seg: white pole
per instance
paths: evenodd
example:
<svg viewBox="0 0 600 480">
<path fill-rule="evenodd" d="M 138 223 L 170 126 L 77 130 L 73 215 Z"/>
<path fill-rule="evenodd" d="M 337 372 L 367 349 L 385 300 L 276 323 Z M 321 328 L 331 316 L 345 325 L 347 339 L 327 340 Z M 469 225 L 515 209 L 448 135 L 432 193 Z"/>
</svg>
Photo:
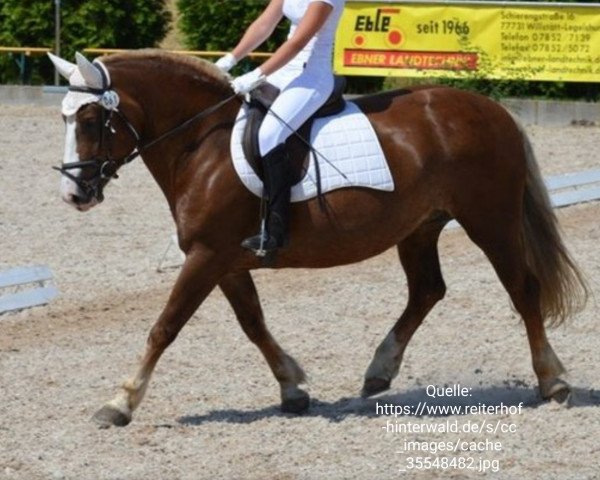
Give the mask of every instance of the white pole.
<svg viewBox="0 0 600 480">
<path fill-rule="evenodd" d="M 60 0 L 55 0 L 55 46 L 54 50 L 56 55 L 60 57 L 60 53 L 61 47 L 60 43 L 61 25 L 61 4 Z M 54 83 L 55 85 L 59 85 L 59 75 L 55 68 Z"/>
</svg>

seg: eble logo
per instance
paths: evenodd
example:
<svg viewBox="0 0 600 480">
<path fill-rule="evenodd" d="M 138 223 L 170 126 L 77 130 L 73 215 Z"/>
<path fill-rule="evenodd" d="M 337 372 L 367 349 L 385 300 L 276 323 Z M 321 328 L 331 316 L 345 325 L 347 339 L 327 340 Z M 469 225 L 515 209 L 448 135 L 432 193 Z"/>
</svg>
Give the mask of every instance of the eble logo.
<svg viewBox="0 0 600 480">
<path fill-rule="evenodd" d="M 400 29 L 392 24 L 392 16 L 400 14 L 400 8 L 377 8 L 375 15 L 357 15 L 354 28 L 355 33 L 353 37 L 353 42 L 356 47 L 366 47 L 367 39 L 373 34 L 383 34 L 385 43 L 390 47 L 398 47 L 404 41 L 404 36 Z"/>
</svg>

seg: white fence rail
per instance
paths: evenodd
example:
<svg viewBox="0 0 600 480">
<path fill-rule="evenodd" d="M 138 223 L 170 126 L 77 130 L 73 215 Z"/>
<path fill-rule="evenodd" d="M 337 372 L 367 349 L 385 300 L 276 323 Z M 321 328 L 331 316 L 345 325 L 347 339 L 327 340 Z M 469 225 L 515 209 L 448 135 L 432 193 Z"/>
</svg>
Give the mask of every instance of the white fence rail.
<svg viewBox="0 0 600 480">
<path fill-rule="evenodd" d="M 39 266 L 18 267 L 7 270 L 0 271 L 0 315 L 4 313 L 46 304 L 59 294 L 57 287 L 52 284 L 53 278 L 52 272 L 48 266 L 38 265 Z"/>
</svg>

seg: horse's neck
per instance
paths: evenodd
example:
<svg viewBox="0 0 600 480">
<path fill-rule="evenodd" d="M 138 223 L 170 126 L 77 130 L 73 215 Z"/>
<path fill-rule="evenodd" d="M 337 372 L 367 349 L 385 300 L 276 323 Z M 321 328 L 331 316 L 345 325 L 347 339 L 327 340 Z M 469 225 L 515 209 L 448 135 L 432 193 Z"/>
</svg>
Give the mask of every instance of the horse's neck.
<svg viewBox="0 0 600 480">
<path fill-rule="evenodd" d="M 139 95 L 136 100 L 143 110 L 144 120 L 143 143 L 151 142 L 167 132 L 174 132 L 148 149 L 142 156 L 144 162 L 165 195 L 173 211 L 177 198 L 176 184 L 181 171 L 189 172 L 189 168 L 182 170 L 181 165 L 192 163 L 191 167 L 200 168 L 199 162 L 209 161 L 207 157 L 214 154 L 215 149 L 211 146 L 214 135 L 230 133 L 239 104 L 232 102 L 207 115 L 179 129 L 188 120 L 225 99 L 226 95 L 217 93 L 216 89 L 208 87 L 190 91 L 189 81 L 178 84 L 176 80 L 169 82 L 169 87 L 157 86 L 157 91 L 138 89 Z M 206 153 L 200 156 L 199 152 L 203 149 Z"/>
<path fill-rule="evenodd" d="M 199 87 L 191 90 L 189 85 L 177 85 L 184 82 L 176 80 L 168 83 L 168 86 L 158 84 L 155 89 L 149 89 L 140 93 L 136 98 L 144 113 L 144 126 L 142 134 L 146 143 L 153 141 L 169 132 L 174 132 L 156 144 L 161 146 L 168 144 L 172 146 L 182 145 L 183 140 L 208 128 L 218 120 L 222 120 L 226 109 L 221 109 L 189 123 L 185 126 L 186 122 L 222 101 L 227 97 L 212 88 Z"/>
</svg>

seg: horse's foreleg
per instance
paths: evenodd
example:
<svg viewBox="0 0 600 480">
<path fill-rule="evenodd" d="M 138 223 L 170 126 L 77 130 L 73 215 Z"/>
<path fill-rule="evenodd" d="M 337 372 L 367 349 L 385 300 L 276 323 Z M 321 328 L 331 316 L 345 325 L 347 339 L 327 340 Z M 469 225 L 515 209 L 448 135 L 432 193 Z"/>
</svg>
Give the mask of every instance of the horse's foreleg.
<svg viewBox="0 0 600 480">
<path fill-rule="evenodd" d="M 133 411 L 138 407 L 143 398 L 153 371 L 161 355 L 177 336 L 179 332 L 201 303 L 217 284 L 226 269 L 222 258 L 199 248 L 191 251 L 187 256 L 181 271 L 163 311 L 151 330 L 148 338 L 146 350 L 137 373 L 130 379 L 123 384 L 123 389 L 117 396 L 98 411 L 93 417 L 101 426 L 108 426 L 112 425 L 121 426 L 127 425 L 131 420 Z"/>
<path fill-rule="evenodd" d="M 288 355 L 278 344 L 270 333 L 265 324 L 259 298 L 253 281 L 249 272 L 241 272 L 225 276 L 220 282 L 219 286 L 230 303 L 243 330 L 250 340 L 260 349 L 280 386 L 282 403 L 281 407 L 284 412 L 301 413 L 309 407 L 309 395 L 297 386 L 305 381 L 304 372 L 293 358 Z"/>
<path fill-rule="evenodd" d="M 377 349 L 374 357 L 366 372 L 362 393 L 364 397 L 374 395 L 388 389 L 392 380 L 398 373 L 405 349 L 412 336 L 434 305 L 444 297 L 446 289 L 441 272 L 437 246 L 438 238 L 444 224 L 428 224 L 421 227 L 398 245 L 399 256 L 407 277 L 409 296 L 407 305 L 402 315 Z"/>
</svg>

